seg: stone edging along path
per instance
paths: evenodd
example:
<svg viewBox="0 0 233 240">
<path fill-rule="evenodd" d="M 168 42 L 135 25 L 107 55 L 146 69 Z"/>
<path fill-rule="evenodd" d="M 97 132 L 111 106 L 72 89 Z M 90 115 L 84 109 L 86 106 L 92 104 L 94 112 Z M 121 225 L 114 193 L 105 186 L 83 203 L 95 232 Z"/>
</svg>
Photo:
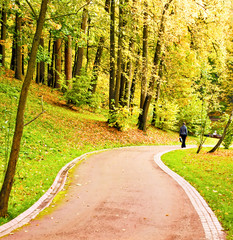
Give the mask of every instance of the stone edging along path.
<svg viewBox="0 0 233 240">
<path fill-rule="evenodd" d="M 189 198 L 200 218 L 205 234 L 207 240 L 224 240 L 225 238 L 225 234 L 223 231 L 222 227 L 217 218 L 206 202 L 195 188 L 190 184 L 182 177 L 174 172 L 170 169 L 162 162 L 161 157 L 164 154 L 173 150 L 167 150 L 169 151 L 162 152 L 158 154 L 154 157 L 154 160 L 159 167 L 165 172 L 173 178 L 183 189 Z"/>
<path fill-rule="evenodd" d="M 211 240 L 225 240 L 221 225 L 218 221 L 216 217 L 205 201 L 195 189 L 185 180 L 180 176 L 168 168 L 161 160 L 161 156 L 166 153 L 173 150 L 162 152 L 156 155 L 154 158 L 155 161 L 158 166 L 175 180 L 184 190 L 190 199 L 201 220 L 205 233 L 206 239 Z M 64 186 L 67 178 L 68 171 L 73 167 L 79 162 L 86 158 L 87 155 L 93 154 L 99 152 L 106 150 L 101 150 L 88 153 L 84 154 L 80 157 L 76 158 L 67 164 L 60 170 L 55 179 L 52 185 L 44 195 L 35 203 L 31 207 L 9 222 L 1 226 L 0 227 L 0 238 L 10 233 L 14 230 L 26 224 L 31 220 L 35 218 L 42 210 L 49 206 L 54 198 Z"/>
</svg>

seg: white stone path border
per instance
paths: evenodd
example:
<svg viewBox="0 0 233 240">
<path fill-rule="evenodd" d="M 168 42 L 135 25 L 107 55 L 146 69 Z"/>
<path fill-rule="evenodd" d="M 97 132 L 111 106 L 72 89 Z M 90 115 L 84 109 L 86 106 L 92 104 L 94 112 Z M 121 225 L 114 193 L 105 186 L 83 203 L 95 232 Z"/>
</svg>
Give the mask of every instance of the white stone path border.
<svg viewBox="0 0 233 240">
<path fill-rule="evenodd" d="M 205 233 L 207 240 L 225 240 L 225 235 L 221 226 L 216 217 L 205 201 L 195 189 L 185 180 L 180 176 L 168 168 L 161 160 L 162 155 L 173 150 L 172 149 L 158 154 L 153 158 L 158 165 L 158 166 L 174 179 L 184 190 L 190 199 L 201 220 Z M 52 185 L 46 193 L 35 203 L 31 207 L 21 214 L 9 222 L 1 226 L 0 227 L 0 238 L 10 233 L 20 227 L 26 224 L 33 219 L 43 210 L 50 205 L 52 201 L 59 191 L 63 189 L 67 178 L 68 171 L 73 167 L 79 162 L 83 160 L 88 155 L 106 150 L 101 150 L 88 153 L 84 154 L 80 157 L 76 158 L 64 166 L 59 172 Z"/>
<path fill-rule="evenodd" d="M 43 210 L 50 205 L 52 201 L 59 191 L 62 190 L 66 182 L 68 171 L 73 167 L 79 162 L 83 160 L 88 154 L 89 153 L 87 153 L 77 158 L 76 158 L 67 164 L 60 170 L 55 179 L 52 185 L 44 195 L 35 203 L 28 209 L 15 218 L 9 222 L 1 226 L 0 227 L 0 237 L 2 237 L 10 233 L 20 227 L 21 227 L 26 224 L 33 219 Z"/>
<path fill-rule="evenodd" d="M 174 150 L 167 150 L 169 151 L 162 152 L 158 154 L 154 157 L 154 160 L 159 167 L 165 172 L 169 175 L 182 187 L 189 198 L 200 218 L 205 234 L 207 240 L 224 240 L 225 238 L 225 234 L 222 227 L 217 218 L 206 202 L 201 196 L 197 190 L 183 178 L 174 172 L 170 169 L 162 162 L 161 157 L 164 154 Z"/>
</svg>

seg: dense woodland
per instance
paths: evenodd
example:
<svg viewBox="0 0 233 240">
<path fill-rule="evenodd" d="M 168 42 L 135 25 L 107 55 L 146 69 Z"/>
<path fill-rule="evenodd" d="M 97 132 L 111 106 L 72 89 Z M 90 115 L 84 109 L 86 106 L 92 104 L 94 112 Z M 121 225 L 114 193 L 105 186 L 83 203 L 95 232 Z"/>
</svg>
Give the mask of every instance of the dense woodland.
<svg viewBox="0 0 233 240">
<path fill-rule="evenodd" d="M 126 129 L 131 123 L 132 116 L 136 114 L 138 119 L 136 124 L 139 129 L 146 131 L 147 125 L 151 124 L 157 128 L 164 129 L 177 130 L 183 121 L 187 122 L 188 129 L 190 134 L 203 136 L 214 130 L 232 140 L 233 88 L 233 24 L 232 19 L 233 5 L 231 0 L 128 0 L 85 1 L 63 0 L 57 1 L 1 0 L 1 38 L 0 51 L 2 68 L 14 70 L 16 80 L 24 81 L 21 95 L 17 120 L 15 137 L 12 144 L 19 145 L 24 126 L 23 117 L 30 82 L 34 81 L 38 84 L 43 84 L 62 92 L 67 104 L 80 107 L 87 106 L 94 112 L 104 108 L 109 110 L 108 124 L 120 130 Z M 11 158 L 17 162 L 18 152 L 11 153 Z M 214 118 L 221 119 L 215 124 L 210 123 Z M 200 143 L 204 141 L 201 136 Z"/>
</svg>

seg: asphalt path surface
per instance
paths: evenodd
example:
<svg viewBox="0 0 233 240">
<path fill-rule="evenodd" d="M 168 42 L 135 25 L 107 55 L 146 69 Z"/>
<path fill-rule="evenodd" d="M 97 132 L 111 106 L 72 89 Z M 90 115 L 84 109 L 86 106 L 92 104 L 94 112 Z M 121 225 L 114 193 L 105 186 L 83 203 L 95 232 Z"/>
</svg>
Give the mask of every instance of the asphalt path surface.
<svg viewBox="0 0 233 240">
<path fill-rule="evenodd" d="M 125 148 L 107 151 L 92 155 L 85 161 L 75 168 L 71 182 L 66 195 L 62 201 L 52 212 L 40 218 L 33 220 L 27 225 L 7 236 L 2 239 L 6 240 L 121 240 L 200 240 L 205 239 L 205 234 L 199 217 L 189 199 L 180 185 L 158 167 L 153 159 L 155 154 L 171 149 L 179 148 L 180 147 L 168 146 L 149 146 L 147 147 L 139 147 Z"/>
</svg>

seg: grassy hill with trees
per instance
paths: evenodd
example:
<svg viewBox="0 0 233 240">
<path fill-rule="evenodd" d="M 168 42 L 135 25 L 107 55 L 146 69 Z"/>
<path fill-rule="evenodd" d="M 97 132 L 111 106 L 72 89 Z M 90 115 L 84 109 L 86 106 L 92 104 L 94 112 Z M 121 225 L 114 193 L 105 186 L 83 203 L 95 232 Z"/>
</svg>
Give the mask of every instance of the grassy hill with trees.
<svg viewBox="0 0 233 240">
<path fill-rule="evenodd" d="M 43 106 L 44 113 L 25 127 L 21 145 L 20 155 L 9 205 L 9 218 L 0 220 L 2 223 L 16 216 L 21 212 L 25 210 L 37 200 L 49 188 L 58 172 L 65 164 L 84 153 L 102 149 L 135 145 L 148 145 L 179 144 L 178 139 L 178 133 L 170 131 L 163 131 L 152 127 L 148 129 L 147 134 L 137 128 L 134 122 L 127 131 L 121 132 L 114 128 L 109 126 L 107 122 L 107 112 L 91 112 L 91 109 L 87 107 L 79 108 L 71 105 L 67 105 L 61 93 L 48 87 L 34 83 L 31 87 L 25 114 L 25 123 L 28 123 L 40 114 Z M 3 74 L 0 78 L 0 110 L 1 114 L 0 123 L 1 128 L 0 137 L 0 143 L 2 147 L 0 149 L 0 174 L 2 183 L 4 174 L 9 157 L 17 107 L 19 94 L 21 88 L 22 82 L 12 78 L 12 72 L 7 71 L 7 75 Z M 196 140 L 193 138 L 188 138 L 188 144 L 195 144 Z"/>
</svg>

